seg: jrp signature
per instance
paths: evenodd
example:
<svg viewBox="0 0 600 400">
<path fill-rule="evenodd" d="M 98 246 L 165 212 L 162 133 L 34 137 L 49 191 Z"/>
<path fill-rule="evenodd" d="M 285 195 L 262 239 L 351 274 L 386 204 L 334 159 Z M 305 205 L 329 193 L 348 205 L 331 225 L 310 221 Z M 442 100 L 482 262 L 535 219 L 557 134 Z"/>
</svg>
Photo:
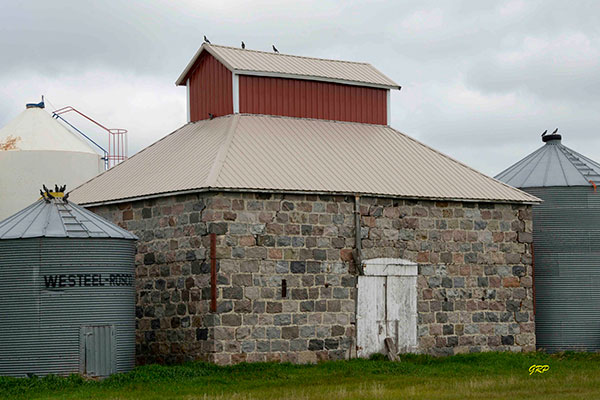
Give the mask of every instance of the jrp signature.
<svg viewBox="0 0 600 400">
<path fill-rule="evenodd" d="M 538 373 L 543 373 L 549 370 L 550 369 L 549 365 L 537 365 L 533 364 L 529 369 L 530 375 L 537 372 Z"/>
</svg>

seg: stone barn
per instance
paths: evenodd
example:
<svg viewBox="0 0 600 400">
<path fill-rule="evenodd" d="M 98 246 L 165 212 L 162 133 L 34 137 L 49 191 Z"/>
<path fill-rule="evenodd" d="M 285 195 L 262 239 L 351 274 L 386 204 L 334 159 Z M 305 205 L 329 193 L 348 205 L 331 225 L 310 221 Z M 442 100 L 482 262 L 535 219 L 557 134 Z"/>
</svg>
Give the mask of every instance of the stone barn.
<svg viewBox="0 0 600 400">
<path fill-rule="evenodd" d="M 200 359 L 223 364 L 269 360 L 299 362 L 347 358 L 385 351 L 385 339 L 399 350 L 439 355 L 494 350 L 526 351 L 535 349 L 531 254 L 532 229 L 531 208 L 539 199 L 484 175 L 390 127 L 390 91 L 400 87 L 369 64 L 294 56 L 203 44 L 176 82 L 187 89 L 189 123 L 71 192 L 71 199 L 140 236 L 136 260 L 137 296 L 137 363 L 172 362 Z"/>
</svg>

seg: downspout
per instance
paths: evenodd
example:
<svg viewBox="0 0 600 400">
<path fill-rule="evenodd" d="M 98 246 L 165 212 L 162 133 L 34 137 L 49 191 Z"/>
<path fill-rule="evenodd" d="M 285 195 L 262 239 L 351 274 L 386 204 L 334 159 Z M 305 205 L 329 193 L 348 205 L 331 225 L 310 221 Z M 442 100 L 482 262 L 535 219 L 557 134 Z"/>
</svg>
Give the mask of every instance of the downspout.
<svg viewBox="0 0 600 400">
<path fill-rule="evenodd" d="M 211 278 L 211 293 L 210 312 L 217 312 L 217 281 L 216 258 L 216 234 L 211 232 L 210 237 L 210 246 Z"/>
<path fill-rule="evenodd" d="M 358 276 L 364 275 L 364 272 L 362 264 L 362 255 L 361 232 L 360 203 L 360 197 L 355 194 L 355 205 L 354 209 L 355 227 L 355 247 L 353 250 L 353 256 L 356 268 L 357 277 L 355 289 L 355 319 L 354 324 L 355 328 L 354 337 L 354 344 L 350 350 L 349 358 L 357 358 L 358 347 L 357 338 L 357 331 L 358 323 L 357 325 L 358 309 Z"/>
<path fill-rule="evenodd" d="M 358 275 L 364 275 L 362 264 L 362 254 L 361 231 L 360 204 L 360 196 L 355 195 L 355 206 L 354 210 L 355 224 L 355 247 L 353 251 L 353 257 L 355 262 L 356 270 Z"/>
</svg>

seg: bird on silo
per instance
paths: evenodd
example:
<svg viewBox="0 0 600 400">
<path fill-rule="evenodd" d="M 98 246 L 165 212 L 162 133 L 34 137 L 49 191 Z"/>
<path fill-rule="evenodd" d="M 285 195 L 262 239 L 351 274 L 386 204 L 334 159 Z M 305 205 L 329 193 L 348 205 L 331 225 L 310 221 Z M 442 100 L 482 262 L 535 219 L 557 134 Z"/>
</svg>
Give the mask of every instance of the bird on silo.
<svg viewBox="0 0 600 400">
<path fill-rule="evenodd" d="M 46 203 L 49 203 L 50 201 L 45 195 L 45 194 L 40 188 L 40 194 L 42 198 L 43 198 Z"/>
<path fill-rule="evenodd" d="M 56 193 L 60 192 L 59 188 L 57 184 L 55 184 L 55 193 Z"/>
<path fill-rule="evenodd" d="M 211 121 L 214 117 L 214 114 L 210 113 L 208 113 L 209 118 Z"/>
<path fill-rule="evenodd" d="M 272 48 L 275 53 L 279 53 L 278 49 L 273 45 L 272 44 Z"/>
<path fill-rule="evenodd" d="M 207 44 L 211 44 L 211 43 L 208 38 L 204 35 L 204 42 L 209 43 Z"/>
<path fill-rule="evenodd" d="M 542 134 L 541 136 L 543 137 L 547 134 L 548 130 L 545 130 Z"/>
<path fill-rule="evenodd" d="M 552 134 L 556 134 L 558 132 L 558 128 L 556 128 L 552 133 Z"/>
<path fill-rule="evenodd" d="M 244 49 L 245 49 L 245 44 L 242 40 L 241 44 L 241 48 Z"/>
<path fill-rule="evenodd" d="M 63 201 L 64 203 L 68 203 L 68 201 L 69 193 L 65 194 L 63 197 Z"/>
</svg>

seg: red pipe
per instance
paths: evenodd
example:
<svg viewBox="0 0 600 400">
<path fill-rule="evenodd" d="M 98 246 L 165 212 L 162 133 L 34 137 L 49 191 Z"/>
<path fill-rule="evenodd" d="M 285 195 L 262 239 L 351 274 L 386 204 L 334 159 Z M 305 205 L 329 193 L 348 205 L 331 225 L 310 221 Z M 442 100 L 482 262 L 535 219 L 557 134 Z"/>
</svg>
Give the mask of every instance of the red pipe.
<svg viewBox="0 0 600 400">
<path fill-rule="evenodd" d="M 211 299 L 210 312 L 216 312 L 217 308 L 217 282 L 216 259 L 216 234 L 211 232 L 210 237 L 210 247 L 211 269 Z"/>
</svg>

